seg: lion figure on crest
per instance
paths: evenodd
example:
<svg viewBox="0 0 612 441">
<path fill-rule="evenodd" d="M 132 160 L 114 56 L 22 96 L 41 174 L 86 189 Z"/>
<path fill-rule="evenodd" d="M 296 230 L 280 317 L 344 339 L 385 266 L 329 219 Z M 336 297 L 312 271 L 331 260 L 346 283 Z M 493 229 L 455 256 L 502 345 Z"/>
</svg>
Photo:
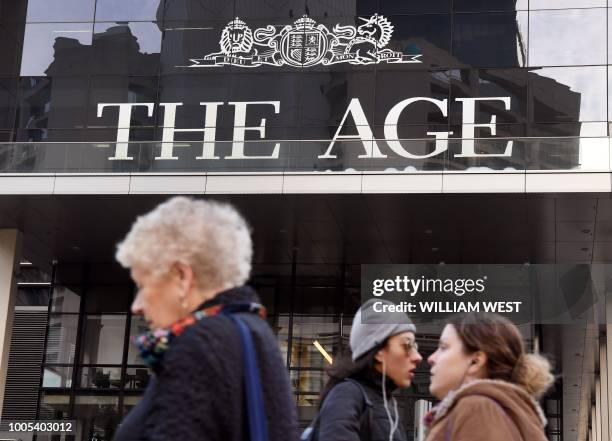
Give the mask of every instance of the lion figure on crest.
<svg viewBox="0 0 612 441">
<path fill-rule="evenodd" d="M 222 32 L 221 38 L 219 43 L 222 51 L 225 55 L 235 54 L 250 54 L 253 46 L 253 34 L 251 30 L 244 21 L 243 21 L 237 17 L 229 23 Z"/>
</svg>

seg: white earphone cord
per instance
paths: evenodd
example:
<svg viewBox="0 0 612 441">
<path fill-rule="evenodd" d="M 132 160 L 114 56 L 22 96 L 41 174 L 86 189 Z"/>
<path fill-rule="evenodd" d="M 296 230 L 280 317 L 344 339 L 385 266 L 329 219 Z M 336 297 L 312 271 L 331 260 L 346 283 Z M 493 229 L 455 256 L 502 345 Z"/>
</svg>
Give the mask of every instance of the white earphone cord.
<svg viewBox="0 0 612 441">
<path fill-rule="evenodd" d="M 383 401 L 385 410 L 390 424 L 389 441 L 392 441 L 394 432 L 397 430 L 399 422 L 399 417 L 397 405 L 397 402 L 394 397 L 390 397 L 393 403 L 394 408 L 395 420 L 393 420 L 390 410 L 388 408 L 388 403 L 386 391 L 386 366 L 383 358 L 382 365 L 383 363 L 382 381 Z"/>
</svg>

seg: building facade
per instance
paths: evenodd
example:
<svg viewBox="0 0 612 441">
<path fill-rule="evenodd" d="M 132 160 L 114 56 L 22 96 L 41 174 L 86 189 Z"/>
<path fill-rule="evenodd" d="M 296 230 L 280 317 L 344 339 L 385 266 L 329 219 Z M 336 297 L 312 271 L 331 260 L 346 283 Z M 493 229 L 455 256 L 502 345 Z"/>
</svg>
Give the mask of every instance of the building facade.
<svg viewBox="0 0 612 441">
<path fill-rule="evenodd" d="M 127 273 L 114 262 L 114 248 L 136 217 L 175 193 L 228 201 L 236 205 L 253 227 L 255 254 L 251 282 L 260 293 L 287 364 L 302 427 L 315 417 L 328 362 L 316 345 L 335 358 L 347 348 L 351 320 L 360 302 L 361 264 L 604 264 L 612 262 L 612 159 L 610 155 L 610 11 L 606 0 L 432 0 L 424 1 L 362 0 L 0 0 L 0 283 L 0 400 L 3 420 L 76 419 L 76 436 L 35 435 L 36 439 L 110 440 L 122 417 L 139 401 L 151 374 L 129 342 L 145 325 L 128 310 L 135 291 Z M 581 309 L 578 320 L 556 324 L 528 323 L 520 326 L 528 347 L 550 355 L 558 380 L 543 401 L 550 441 L 612 440 L 612 389 L 609 385 L 612 302 L 608 272 L 591 271 L 593 302 Z M 428 392 L 428 365 L 423 361 L 412 387 L 397 393 L 408 439 L 422 439 L 421 418 L 434 401 Z M 425 357 L 435 350 L 441 326 L 422 326 L 418 341 Z M 575 306 L 586 287 L 564 285 L 558 301 Z"/>
</svg>

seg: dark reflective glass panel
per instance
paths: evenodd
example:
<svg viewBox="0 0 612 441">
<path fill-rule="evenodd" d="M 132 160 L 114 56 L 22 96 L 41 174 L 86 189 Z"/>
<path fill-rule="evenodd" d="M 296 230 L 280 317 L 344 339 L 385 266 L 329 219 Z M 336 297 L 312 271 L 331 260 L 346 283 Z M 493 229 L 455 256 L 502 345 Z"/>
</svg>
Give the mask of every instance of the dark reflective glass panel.
<svg viewBox="0 0 612 441">
<path fill-rule="evenodd" d="M 348 3 L 323 0 L 305 0 L 305 12 L 312 17 L 334 17 L 358 15 L 369 15 L 380 11 L 379 0 L 357 0 Z"/>
<path fill-rule="evenodd" d="M 115 106 L 100 107 L 105 103 L 126 103 L 137 104 L 156 103 L 158 91 L 158 80 L 154 77 L 99 76 L 91 77 L 90 84 L 88 115 L 88 127 L 107 127 L 115 129 L 119 126 L 119 108 Z M 136 141 L 143 140 L 153 140 L 154 135 L 146 133 L 141 127 L 153 127 L 155 123 L 159 108 L 155 105 L 150 115 L 147 105 L 133 105 L 130 116 L 130 140 Z M 116 129 L 108 133 L 98 135 L 91 140 L 116 140 Z"/>
<path fill-rule="evenodd" d="M 584 65 L 605 64 L 607 55 L 606 40 L 606 9 L 574 9 L 572 10 L 554 10 L 532 11 L 529 15 L 529 66 L 539 66 Z M 580 30 L 578 39 L 575 30 Z"/>
<path fill-rule="evenodd" d="M 529 85 L 533 102 L 533 114 L 534 122 L 564 122 L 587 121 L 606 121 L 607 115 L 606 95 L 602 94 L 602 90 L 606 90 L 607 80 L 606 67 L 588 66 L 590 67 L 560 67 L 537 69 L 529 72 Z"/>
<path fill-rule="evenodd" d="M 15 78 L 0 78 L 0 128 L 10 128 L 14 127 L 17 108 L 17 100 L 18 80 Z"/>
<path fill-rule="evenodd" d="M 22 76 L 65 75 L 75 75 L 89 72 L 89 63 L 91 54 L 92 32 L 92 23 L 31 23 L 26 25 L 24 38 L 21 71 Z"/>
<path fill-rule="evenodd" d="M 305 0 L 273 0 L 261 2 L 255 2 L 248 0 L 235 0 L 235 15 L 243 19 L 260 20 L 267 20 L 271 19 L 286 20 L 288 24 L 305 14 L 312 15 L 318 10 L 313 7 L 312 13 L 307 7 Z M 335 8 L 339 12 L 343 10 L 348 11 L 355 8 L 353 3 L 349 8 L 349 4 L 339 1 Z"/>
<path fill-rule="evenodd" d="M 164 11 L 164 0 L 97 0 L 95 13 L 96 21 L 148 21 L 156 20 L 159 14 L 163 19 Z"/>
<path fill-rule="evenodd" d="M 428 66 L 445 66 L 453 63 L 447 58 L 450 53 L 451 36 L 450 14 L 426 14 L 424 15 L 399 15 L 387 17 L 394 27 L 390 42 L 385 47 L 408 55 L 417 54 L 422 54 L 421 62 Z M 410 67 L 422 67 L 416 64 Z"/>
<path fill-rule="evenodd" d="M 465 103 L 456 100 L 467 98 L 483 98 L 475 103 L 476 110 L 475 123 L 488 123 L 495 114 L 497 124 L 525 123 L 527 119 L 527 71 L 520 69 L 481 69 L 479 70 L 457 70 L 450 72 L 452 101 L 450 105 L 451 110 L 450 121 L 452 125 L 460 125 L 465 117 L 470 115 L 464 115 Z M 489 100 L 485 98 L 501 98 L 509 98 L 509 105 L 500 100 Z"/>
<path fill-rule="evenodd" d="M 220 42 L 223 30 L 233 18 L 226 21 L 200 21 L 196 22 L 176 21 L 163 21 L 164 29 L 161 50 L 161 73 L 175 73 L 183 75 L 217 73 L 227 74 L 230 70 L 230 66 L 208 67 L 198 67 L 199 62 L 191 60 L 203 60 L 207 55 L 221 52 Z"/>
<path fill-rule="evenodd" d="M 162 13 L 157 12 L 157 20 L 169 21 L 180 20 L 206 21 L 224 19 L 230 20 L 235 17 L 234 8 L 234 1 L 218 0 L 203 1 L 195 0 L 175 0 L 165 2 Z"/>
<path fill-rule="evenodd" d="M 517 67 L 525 65 L 527 53 L 527 12 L 509 12 L 507 13 L 489 13 L 471 14 L 467 13 L 455 14 L 453 24 L 453 55 L 462 62 L 477 67 Z"/>
<path fill-rule="evenodd" d="M 302 127 L 321 126 L 339 125 L 352 100 L 357 99 L 369 123 L 371 123 L 373 115 L 375 80 L 375 71 L 352 72 L 348 70 L 341 70 L 324 73 L 305 73 L 300 76 L 301 83 L 299 89 L 299 101 L 295 101 L 289 111 L 294 112 L 301 112 Z M 345 121 L 346 126 L 355 126 L 355 121 L 351 115 Z M 313 135 L 311 134 L 303 137 L 311 140 Z M 298 81 L 297 75 L 294 81 Z"/>
<path fill-rule="evenodd" d="M 404 106 L 399 103 L 403 101 L 420 97 L 442 101 L 449 98 L 449 76 L 447 71 L 432 71 L 418 70 L 403 72 L 389 70 L 377 72 L 376 79 L 376 103 L 374 113 L 374 125 L 383 125 L 389 116 L 389 112 L 397 106 L 400 112 L 397 124 L 402 125 L 447 124 L 447 119 L 437 104 L 422 100 Z"/>
<path fill-rule="evenodd" d="M 455 11 L 462 12 L 492 12 L 503 11 L 526 10 L 528 9 L 528 0 L 498 0 L 494 1 L 482 0 L 453 0 L 453 7 Z"/>
<path fill-rule="evenodd" d="M 112 74 L 153 75 L 158 74 L 160 58 L 162 33 L 160 27 L 155 22 L 132 22 L 127 24 L 105 23 L 97 23 L 94 28 L 93 46 L 94 56 L 94 71 L 98 74 Z"/>
<path fill-rule="evenodd" d="M 55 77 L 53 78 L 22 78 L 20 88 L 20 103 L 21 109 L 19 127 L 31 129 L 50 128 L 60 128 L 83 127 L 85 123 L 85 116 L 83 109 L 86 105 L 87 99 L 88 77 Z M 46 134 L 42 132 L 43 139 L 34 139 L 38 141 L 46 141 Z"/>
<path fill-rule="evenodd" d="M 450 0 L 411 1 L 397 0 L 381 0 L 378 12 L 385 15 L 418 13 L 439 12 L 446 13 L 450 11 Z"/>
<path fill-rule="evenodd" d="M 22 51 L 23 47 L 22 42 L 22 37 L 25 25 L 24 23 L 9 23 L 0 27 L 0 38 L 3 43 L 0 47 L 0 56 L 3 61 L 0 65 L 0 75 L 5 76 L 10 76 L 15 77 L 19 75 L 21 66 L 20 63 L 22 59 Z"/>
</svg>

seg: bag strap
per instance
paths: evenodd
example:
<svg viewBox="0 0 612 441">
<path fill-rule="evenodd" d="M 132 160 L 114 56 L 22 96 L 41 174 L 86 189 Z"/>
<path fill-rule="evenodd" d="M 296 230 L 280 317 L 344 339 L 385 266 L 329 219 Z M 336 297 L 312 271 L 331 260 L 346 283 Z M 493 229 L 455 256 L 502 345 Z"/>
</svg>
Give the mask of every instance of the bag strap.
<svg viewBox="0 0 612 441">
<path fill-rule="evenodd" d="M 234 314 L 227 314 L 237 324 L 240 335 L 244 365 L 243 376 L 246 398 L 250 438 L 251 441 L 268 441 L 268 432 L 267 421 L 264 409 L 263 395 L 255 348 L 250 329 L 248 327 L 242 319 Z"/>
</svg>

